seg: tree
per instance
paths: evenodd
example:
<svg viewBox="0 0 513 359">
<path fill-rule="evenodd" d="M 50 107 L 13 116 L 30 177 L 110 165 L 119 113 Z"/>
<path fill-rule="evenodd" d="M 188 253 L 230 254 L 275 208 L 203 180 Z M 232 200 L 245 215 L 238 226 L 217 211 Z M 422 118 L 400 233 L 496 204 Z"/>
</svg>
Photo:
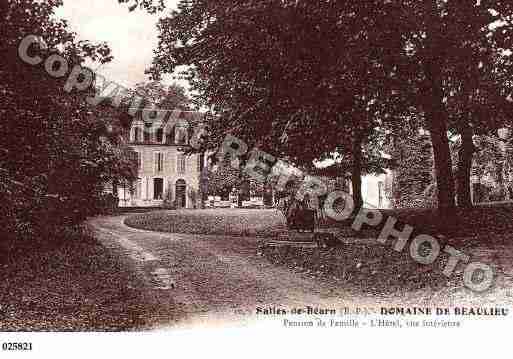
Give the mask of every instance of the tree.
<svg viewBox="0 0 513 359">
<path fill-rule="evenodd" d="M 395 169 L 393 177 L 392 194 L 393 204 L 395 208 L 414 208 L 433 207 L 436 203 L 436 198 L 431 198 L 434 193 L 436 197 L 436 183 L 434 183 L 434 171 L 433 150 L 429 135 L 425 133 L 419 133 L 416 127 L 403 129 L 401 136 L 395 137 L 389 147 L 389 152 L 395 161 Z"/>
<path fill-rule="evenodd" d="M 109 115 L 102 107 L 92 108 L 84 98 L 91 95 L 93 90 L 67 93 L 64 89 L 65 77 L 56 79 L 47 74 L 44 65 L 32 66 L 24 63 L 18 56 L 18 46 L 25 35 L 42 35 L 47 46 L 30 49 L 44 59 L 53 54 L 62 55 L 68 62 L 70 66 L 82 64 L 87 60 L 103 63 L 112 59 L 108 45 L 76 40 L 74 34 L 68 30 L 65 22 L 56 20 L 54 13 L 55 8 L 62 5 L 62 1 L 8 0 L 0 5 L 1 15 L 4 20 L 0 25 L 1 38 L 0 47 L 6 58 L 0 65 L 1 85 L 0 111 L 2 119 L 0 126 L 0 135 L 4 140 L 0 146 L 0 185 L 2 196 L 1 218 L 2 224 L 2 237 L 31 236 L 47 232 L 58 226 L 78 223 L 86 217 L 99 212 L 105 199 L 103 186 L 114 177 L 130 180 L 133 172 L 128 155 L 120 150 L 111 120 L 117 114 Z"/>
<path fill-rule="evenodd" d="M 496 134 L 499 129 L 511 126 L 511 117 L 513 108 L 510 97 L 511 91 L 511 85 L 509 79 L 511 77 L 513 68 L 510 59 L 497 49 L 493 48 L 486 54 L 474 57 L 474 64 L 467 69 L 465 77 L 462 73 L 457 79 L 453 78 L 457 83 L 452 83 L 447 102 L 450 110 L 449 122 L 451 126 L 451 132 L 459 135 L 458 145 L 457 188 L 458 205 L 464 207 L 471 207 L 470 180 L 473 156 L 477 149 L 474 143 L 476 136 L 487 136 Z"/>
<path fill-rule="evenodd" d="M 501 1 L 480 1 L 471 4 L 467 2 L 429 0 L 420 5 L 414 2 L 406 1 L 396 2 L 394 7 L 404 20 L 400 20 L 396 14 L 394 21 L 400 23 L 404 41 L 403 48 L 407 50 L 403 69 L 408 83 L 413 85 L 417 96 L 414 102 L 424 113 L 426 124 L 431 134 L 434 154 L 439 206 L 446 212 L 454 207 L 454 197 L 452 169 L 447 133 L 451 126 L 451 117 L 454 113 L 450 107 L 449 97 L 457 97 L 465 103 L 463 112 L 464 120 L 460 119 L 455 127 L 462 137 L 464 144 L 461 157 L 462 161 L 459 176 L 460 202 L 465 206 L 469 201 L 469 155 L 472 151 L 469 141 L 472 137 L 467 116 L 473 114 L 469 107 L 475 105 L 474 101 L 467 101 L 472 94 L 483 89 L 483 84 L 493 76 L 494 66 L 489 66 L 490 60 L 497 59 L 499 50 L 510 48 L 511 24 L 509 20 L 512 13 L 512 5 Z M 494 84 L 501 86 L 504 81 Z"/>
<path fill-rule="evenodd" d="M 455 207 L 455 192 L 448 133 L 452 126 L 448 97 L 454 93 L 463 97 L 471 89 L 479 89 L 494 67 L 484 66 L 482 71 L 474 71 L 487 55 L 511 48 L 511 19 L 513 4 L 497 0 L 485 0 L 473 2 L 432 0 L 422 2 L 409 0 L 343 1 L 327 1 L 319 3 L 304 1 L 279 1 L 255 2 L 227 1 L 220 3 L 198 0 L 180 2 L 177 10 L 161 20 L 159 26 L 161 36 L 153 67 L 154 74 L 171 71 L 181 65 L 193 65 L 186 74 L 200 94 L 200 98 L 222 119 L 213 124 L 214 142 L 228 132 L 233 132 L 251 144 L 279 148 L 281 143 L 275 134 L 283 132 L 294 113 L 307 113 L 315 122 L 317 129 L 297 125 L 297 134 L 303 137 L 306 150 L 321 148 L 320 152 L 329 152 L 334 146 L 332 134 L 346 145 L 353 142 L 352 151 L 356 154 L 358 135 L 353 130 L 365 116 L 346 117 L 347 125 L 332 120 L 337 113 L 348 113 L 357 100 L 384 99 L 395 95 L 400 101 L 390 101 L 383 118 L 385 122 L 402 120 L 406 102 L 418 112 L 430 134 L 433 149 L 439 206 L 443 217 Z M 367 93 L 361 97 L 362 87 Z"/>
<path fill-rule="evenodd" d="M 177 109 L 182 110 L 188 110 L 189 108 L 190 100 L 186 93 L 185 89 L 181 86 L 177 84 L 165 85 L 158 81 L 148 81 L 150 82 L 140 83 L 136 85 L 134 91 L 141 96 L 148 102 L 154 105 L 159 109 L 164 110 L 173 110 Z"/>
<path fill-rule="evenodd" d="M 355 203 L 361 205 L 361 173 L 366 171 L 363 146 L 376 137 L 373 133 L 379 124 L 379 117 L 387 107 L 396 107 L 396 113 L 400 104 L 393 92 L 398 83 L 384 67 L 362 51 L 371 50 L 371 44 L 359 33 L 350 31 L 344 20 L 364 33 L 368 31 L 355 14 L 356 7 L 350 2 L 330 2 L 319 4 L 301 1 L 269 2 L 258 3 L 233 1 L 213 4 L 205 1 L 184 1 L 179 3 L 179 9 L 160 21 L 159 28 L 161 36 L 152 71 L 155 78 L 182 65 L 190 65 L 185 74 L 199 94 L 197 99 L 210 108 L 216 115 L 210 123 L 210 145 L 214 147 L 221 142 L 226 133 L 231 133 L 244 140 L 251 146 L 256 146 L 273 154 L 286 157 L 301 166 L 310 166 L 313 160 L 338 149 L 352 155 Z M 389 87 L 382 87 L 385 81 Z"/>
<path fill-rule="evenodd" d="M 475 147 L 474 163 L 472 169 L 472 174 L 478 179 L 478 183 L 482 185 L 482 180 L 486 177 L 492 179 L 495 184 L 495 188 L 492 188 L 490 194 L 498 197 L 497 200 L 505 200 L 507 194 L 505 173 L 507 175 L 508 159 L 508 149 L 507 142 L 503 142 L 500 138 L 495 135 L 482 135 L 476 137 L 474 141 Z M 483 200 L 483 198 L 479 198 L 479 200 Z"/>
<path fill-rule="evenodd" d="M 239 188 L 247 178 L 239 169 L 236 169 L 226 163 L 220 163 L 206 170 L 205 181 L 208 185 L 206 192 L 211 195 L 219 195 L 223 197 L 227 197 L 233 188 Z"/>
</svg>

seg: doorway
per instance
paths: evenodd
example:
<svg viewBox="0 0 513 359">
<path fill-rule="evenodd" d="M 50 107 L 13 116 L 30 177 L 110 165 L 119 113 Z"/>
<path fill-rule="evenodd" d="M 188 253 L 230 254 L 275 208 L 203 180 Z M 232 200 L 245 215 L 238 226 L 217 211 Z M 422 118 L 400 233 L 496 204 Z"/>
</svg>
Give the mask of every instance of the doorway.
<svg viewBox="0 0 513 359">
<path fill-rule="evenodd" d="M 155 178 L 154 181 L 154 200 L 162 200 L 163 198 L 163 179 L 161 178 Z"/>
<path fill-rule="evenodd" d="M 186 182 L 182 179 L 181 179 L 176 182 L 176 189 L 175 191 L 176 195 L 175 200 L 177 209 L 178 208 L 186 208 L 186 193 L 187 187 Z"/>
</svg>

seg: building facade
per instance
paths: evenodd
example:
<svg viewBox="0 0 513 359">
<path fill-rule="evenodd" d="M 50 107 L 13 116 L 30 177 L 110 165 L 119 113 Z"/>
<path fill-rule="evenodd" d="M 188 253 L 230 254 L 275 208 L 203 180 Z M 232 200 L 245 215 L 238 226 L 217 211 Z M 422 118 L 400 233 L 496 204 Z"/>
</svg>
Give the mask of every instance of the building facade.
<svg viewBox="0 0 513 359">
<path fill-rule="evenodd" d="M 200 185 L 200 175 L 204 165 L 203 154 L 186 154 L 194 127 L 202 120 L 202 114 L 197 112 L 174 111 L 169 119 L 160 126 L 146 124 L 140 118 L 134 120 L 127 136 L 128 143 L 137 156 L 138 170 L 138 180 L 129 188 L 118 188 L 119 207 L 157 207 L 180 208 L 198 208 L 201 202 Z"/>
</svg>

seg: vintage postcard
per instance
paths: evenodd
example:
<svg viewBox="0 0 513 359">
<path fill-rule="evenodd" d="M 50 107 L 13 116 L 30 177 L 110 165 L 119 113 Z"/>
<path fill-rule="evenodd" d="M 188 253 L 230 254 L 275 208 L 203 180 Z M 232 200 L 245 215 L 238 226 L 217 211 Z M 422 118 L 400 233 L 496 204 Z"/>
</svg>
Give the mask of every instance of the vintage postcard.
<svg viewBox="0 0 513 359">
<path fill-rule="evenodd" d="M 0 5 L 0 139 L 0 351 L 7 359 L 21 353 L 39 358 L 111 356 L 258 357 L 262 355 L 304 357 L 360 356 L 429 357 L 436 355 L 506 356 L 513 320 L 513 4 L 507 1 L 403 0 L 1 0 Z"/>
</svg>

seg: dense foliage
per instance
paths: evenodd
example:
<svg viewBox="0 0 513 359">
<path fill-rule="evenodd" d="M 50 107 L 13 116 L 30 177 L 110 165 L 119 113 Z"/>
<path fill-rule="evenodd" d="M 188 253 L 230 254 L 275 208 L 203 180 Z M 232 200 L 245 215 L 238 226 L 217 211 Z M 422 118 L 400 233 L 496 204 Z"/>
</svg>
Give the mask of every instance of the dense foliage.
<svg viewBox="0 0 513 359">
<path fill-rule="evenodd" d="M 33 50 L 44 59 L 50 54 L 60 54 L 68 60 L 70 69 L 75 64 L 82 64 L 86 59 L 103 63 L 111 59 L 109 48 L 104 44 L 95 44 L 75 40 L 75 35 L 68 30 L 65 22 L 57 20 L 54 15 L 55 8 L 62 5 L 62 1 L 9 0 L 1 2 L 0 45 L 4 58 L 0 65 L 1 84 L 0 111 L 0 194 L 0 237 L 29 237 L 40 232 L 49 232 L 62 225 L 78 223 L 86 217 L 102 211 L 107 205 L 115 205 L 115 199 L 104 195 L 105 184 L 133 179 L 133 162 L 129 149 L 123 147 L 120 136 L 123 131 L 118 122 L 119 113 L 110 107 L 91 107 L 84 99 L 92 92 L 64 92 L 65 77 L 58 79 L 48 76 L 43 65 L 33 66 L 24 63 L 18 55 L 18 45 L 27 34 L 41 36 L 48 48 L 33 46 Z"/>
<path fill-rule="evenodd" d="M 397 208 L 415 208 L 436 207 L 436 194 L 437 188 L 434 174 L 433 151 L 428 136 L 419 134 L 413 138 L 409 137 L 397 138 L 391 152 L 396 161 L 396 166 L 393 178 L 393 205 Z M 470 170 L 470 178 L 469 195 L 475 203 L 513 199 L 513 162 L 510 154 L 513 138 L 509 133 L 505 133 L 502 139 L 497 134 L 481 135 L 475 135 L 472 140 L 473 152 Z M 455 136 L 450 145 L 452 161 L 455 173 L 459 170 L 458 165 L 461 161 L 463 141 L 461 137 Z M 458 193 L 460 182 L 456 181 L 455 185 Z M 460 207 L 468 207 L 459 203 Z"/>
<path fill-rule="evenodd" d="M 513 5 L 506 1 L 484 0 L 475 2 L 430 0 L 422 2 L 407 0 L 343 1 L 222 1 L 191 0 L 179 2 L 177 9 L 162 17 L 159 24 L 160 39 L 152 70 L 156 78 L 183 65 L 188 65 L 185 75 L 197 90 L 199 103 L 208 106 L 217 116 L 211 124 L 211 145 L 217 146 L 226 133 L 232 133 L 252 145 L 303 163 L 338 152 L 348 156 L 352 164 L 353 192 L 359 192 L 359 177 L 367 168 L 361 151 L 366 144 L 379 150 L 382 146 L 375 132 L 378 128 L 389 135 L 415 119 L 414 125 L 429 131 L 433 152 L 438 204 L 443 211 L 450 211 L 456 204 L 455 179 L 448 134 L 463 138 L 457 170 L 458 204 L 469 206 L 470 171 L 473 153 L 472 137 L 510 126 L 508 119 L 511 108 L 510 88 L 512 33 Z M 159 3 L 146 0 L 132 4 L 148 8 Z"/>
</svg>

